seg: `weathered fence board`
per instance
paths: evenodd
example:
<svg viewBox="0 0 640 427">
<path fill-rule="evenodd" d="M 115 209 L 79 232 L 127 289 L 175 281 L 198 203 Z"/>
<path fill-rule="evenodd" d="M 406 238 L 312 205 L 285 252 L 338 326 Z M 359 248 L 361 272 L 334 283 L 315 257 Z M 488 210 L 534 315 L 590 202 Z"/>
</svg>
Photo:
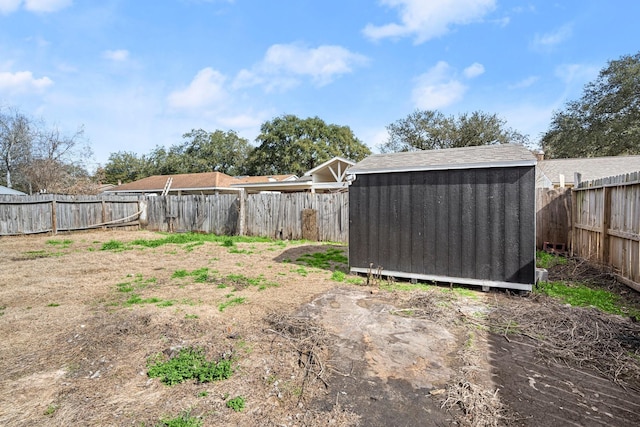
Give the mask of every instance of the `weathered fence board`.
<svg viewBox="0 0 640 427">
<path fill-rule="evenodd" d="M 49 195 L 0 198 L 0 234 L 5 235 L 79 230 L 107 226 L 137 224 L 140 215 L 140 225 L 150 230 L 172 232 L 199 232 L 223 235 L 235 235 L 241 233 L 247 235 L 264 236 L 280 239 L 303 239 L 303 213 L 305 209 L 315 212 L 316 220 L 310 234 L 322 241 L 333 241 L 346 242 L 348 238 L 348 193 L 324 194 L 300 193 L 265 193 L 245 195 L 229 194 L 190 196 L 131 197 L 113 196 L 98 197 L 94 196 L 57 196 Z"/>
<path fill-rule="evenodd" d="M 320 241 L 348 242 L 348 193 L 319 194 L 309 193 L 263 193 L 247 195 L 245 202 L 246 208 L 244 229 L 246 235 L 266 236 L 278 239 L 303 239 L 303 210 L 308 209 L 317 211 L 317 234 Z"/>
<path fill-rule="evenodd" d="M 633 173 L 584 183 L 573 191 L 574 195 L 573 253 L 579 257 L 603 264 L 611 266 L 620 280 L 639 291 L 640 290 L 640 173 Z"/>
<path fill-rule="evenodd" d="M 217 195 L 147 197 L 147 208 L 148 222 L 147 229 L 156 231 L 179 232 L 188 232 L 186 231 L 209 233 L 221 235 L 232 235 L 237 234 L 239 204 L 238 197 L 233 194 L 221 194 Z"/>
<path fill-rule="evenodd" d="M 77 230 L 120 225 L 130 225 L 137 219 L 138 207 L 138 198 L 126 196 L 76 196 L 54 195 L 38 195 L 34 196 L 0 196 L 0 235 L 32 234 L 39 233 Z"/>
</svg>

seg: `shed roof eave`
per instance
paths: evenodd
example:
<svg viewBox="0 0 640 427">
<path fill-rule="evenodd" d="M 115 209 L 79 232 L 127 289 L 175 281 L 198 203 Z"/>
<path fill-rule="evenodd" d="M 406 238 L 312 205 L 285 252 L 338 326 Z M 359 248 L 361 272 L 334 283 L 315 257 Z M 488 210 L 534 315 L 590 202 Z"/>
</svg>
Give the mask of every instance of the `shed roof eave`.
<svg viewBox="0 0 640 427">
<path fill-rule="evenodd" d="M 473 169 L 482 169 L 502 167 L 511 167 L 534 166 L 536 165 L 536 160 L 520 160 L 516 161 L 496 162 L 469 163 L 465 164 L 420 165 L 404 167 L 374 168 L 369 169 L 367 168 L 362 169 L 352 168 L 348 168 L 348 174 L 356 175 L 361 174 L 389 173 L 423 171 L 448 170 Z"/>
</svg>

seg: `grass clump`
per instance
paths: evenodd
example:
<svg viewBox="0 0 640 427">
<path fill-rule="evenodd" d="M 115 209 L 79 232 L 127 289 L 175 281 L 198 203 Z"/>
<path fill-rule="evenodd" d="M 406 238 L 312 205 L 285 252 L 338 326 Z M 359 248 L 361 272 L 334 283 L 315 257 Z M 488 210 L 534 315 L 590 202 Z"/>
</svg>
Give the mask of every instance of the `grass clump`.
<svg viewBox="0 0 640 427">
<path fill-rule="evenodd" d="M 49 404 L 43 413 L 43 415 L 47 416 L 51 416 L 52 415 L 58 410 L 59 406 L 54 404 Z"/>
<path fill-rule="evenodd" d="M 317 252 L 310 254 L 304 254 L 295 261 L 306 264 L 308 266 L 323 269 L 344 269 L 348 263 L 348 259 L 344 254 L 344 250 L 340 249 L 332 248 L 322 252 Z"/>
<path fill-rule="evenodd" d="M 160 303 L 162 300 L 158 298 L 153 297 L 144 299 L 139 296 L 141 295 L 135 294 L 131 294 L 130 298 L 126 300 L 123 304 L 123 305 L 128 306 L 146 304 L 153 304 Z"/>
<path fill-rule="evenodd" d="M 230 299 L 222 303 L 218 306 L 220 312 L 222 312 L 227 308 L 231 306 L 239 305 L 245 302 L 246 298 L 244 297 L 237 297 Z"/>
<path fill-rule="evenodd" d="M 100 250 L 105 251 L 122 251 L 126 249 L 125 244 L 119 241 L 115 240 L 111 240 L 102 244 L 102 245 Z"/>
<path fill-rule="evenodd" d="M 240 396 L 235 397 L 235 398 L 227 400 L 226 404 L 227 408 L 233 409 L 236 412 L 241 412 L 245 407 L 245 401 L 244 397 Z"/>
<path fill-rule="evenodd" d="M 346 279 L 346 275 L 344 272 L 337 270 L 335 271 L 334 271 L 330 279 L 334 281 L 340 282 L 344 282 Z"/>
<path fill-rule="evenodd" d="M 60 247 L 63 249 L 68 248 L 73 242 L 73 241 L 69 239 L 59 240 L 52 239 L 46 241 L 46 244 Z"/>
<path fill-rule="evenodd" d="M 218 381 L 230 378 L 233 372 L 231 360 L 226 359 L 222 359 L 218 361 L 207 361 L 203 349 L 188 347 L 180 350 L 176 356 L 167 360 L 162 353 L 159 354 L 147 361 L 147 373 L 150 378 L 160 378 L 161 382 L 169 386 L 181 383 L 193 379 L 201 383 Z"/>
<path fill-rule="evenodd" d="M 210 280 L 209 273 L 209 267 L 203 267 L 192 271 L 182 270 L 184 269 L 177 270 L 172 274 L 171 278 L 179 278 L 192 277 L 194 278 L 194 282 L 199 283 L 206 283 Z"/>
<path fill-rule="evenodd" d="M 580 283 L 558 282 L 539 282 L 534 291 L 555 298 L 565 303 L 574 306 L 593 306 L 604 312 L 621 315 L 628 314 L 628 310 L 623 310 L 619 296 L 603 289 L 594 289 Z M 631 314 L 636 316 L 640 315 L 640 311 Z"/>
<path fill-rule="evenodd" d="M 199 417 L 192 416 L 189 412 L 185 412 L 177 417 L 168 419 L 169 418 L 162 419 L 159 425 L 166 427 L 201 427 L 204 421 Z"/>
<path fill-rule="evenodd" d="M 540 268 L 549 269 L 557 265 L 564 265 L 568 262 L 566 258 L 561 256 L 543 251 L 536 251 L 536 267 Z"/>
</svg>

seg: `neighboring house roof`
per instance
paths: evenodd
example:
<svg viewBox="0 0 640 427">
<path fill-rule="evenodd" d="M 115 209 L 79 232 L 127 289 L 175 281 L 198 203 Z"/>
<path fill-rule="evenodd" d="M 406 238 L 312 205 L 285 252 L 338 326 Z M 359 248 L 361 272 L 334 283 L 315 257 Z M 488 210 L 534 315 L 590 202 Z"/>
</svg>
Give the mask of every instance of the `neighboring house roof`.
<svg viewBox="0 0 640 427">
<path fill-rule="evenodd" d="M 0 185 L 0 195 L 25 195 L 27 194 L 20 191 Z"/>
<path fill-rule="evenodd" d="M 206 172 L 204 173 L 181 174 L 171 175 L 156 175 L 145 178 L 129 183 L 120 185 L 105 191 L 108 193 L 160 193 L 164 190 L 168 180 L 171 178 L 171 184 L 168 190 L 171 193 L 191 193 L 201 193 L 217 191 L 238 191 L 230 186 L 234 184 L 246 182 L 269 182 L 272 178 L 277 180 L 290 178 L 294 175 L 259 176 L 247 177 L 233 177 L 220 172 Z"/>
<path fill-rule="evenodd" d="M 525 146 L 514 144 L 503 144 L 501 145 L 489 145 L 457 148 L 380 154 L 369 156 L 349 169 L 349 174 L 362 174 L 453 169 L 465 169 L 499 167 L 534 166 L 537 158 Z"/>
<path fill-rule="evenodd" d="M 640 171 L 640 156 L 615 156 L 613 157 L 603 157 L 543 160 L 538 162 L 537 167 L 536 187 L 547 187 L 560 186 L 561 182 L 561 174 L 564 178 L 564 186 L 574 186 L 578 184 L 575 181 L 575 173 L 581 173 L 580 182 Z"/>
<path fill-rule="evenodd" d="M 335 157 L 308 171 L 300 178 L 285 180 L 278 182 L 248 183 L 243 183 L 233 184 L 232 187 L 237 188 L 243 188 L 247 191 L 254 192 L 274 191 L 283 192 L 289 192 L 310 191 L 314 192 L 333 191 L 339 191 L 348 188 L 346 180 L 347 171 L 348 167 L 352 166 L 356 163 L 341 157 Z"/>
</svg>

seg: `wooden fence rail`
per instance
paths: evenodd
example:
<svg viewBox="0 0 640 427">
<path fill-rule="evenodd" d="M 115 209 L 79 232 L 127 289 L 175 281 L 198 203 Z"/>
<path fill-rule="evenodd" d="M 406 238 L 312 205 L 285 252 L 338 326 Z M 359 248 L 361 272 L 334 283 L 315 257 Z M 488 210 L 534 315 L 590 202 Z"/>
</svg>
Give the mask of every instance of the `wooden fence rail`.
<svg viewBox="0 0 640 427">
<path fill-rule="evenodd" d="M 636 173 L 607 178 L 583 183 L 573 190 L 574 198 L 573 209 L 572 252 L 576 256 L 612 267 L 619 280 L 640 292 L 640 171 Z"/>
</svg>

